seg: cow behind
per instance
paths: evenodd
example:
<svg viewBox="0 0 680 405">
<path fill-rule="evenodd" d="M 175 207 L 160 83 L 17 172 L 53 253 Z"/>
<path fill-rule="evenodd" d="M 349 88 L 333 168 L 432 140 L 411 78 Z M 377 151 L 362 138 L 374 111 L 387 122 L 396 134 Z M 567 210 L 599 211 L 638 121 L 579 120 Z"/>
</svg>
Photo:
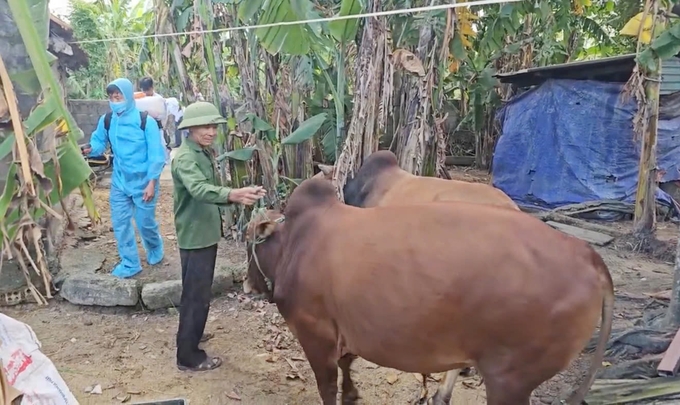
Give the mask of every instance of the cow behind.
<svg viewBox="0 0 680 405">
<path fill-rule="evenodd" d="M 355 176 L 347 181 L 343 189 L 344 198 L 346 204 L 358 207 L 369 207 L 420 203 L 441 201 L 452 202 L 465 202 L 488 205 L 519 210 L 518 206 L 502 191 L 486 184 L 411 175 L 399 167 L 397 157 L 391 152 L 387 150 L 382 150 L 374 153 L 365 159 Z M 315 177 L 330 180 L 335 166 L 318 165 L 321 171 Z"/>
<path fill-rule="evenodd" d="M 358 395 L 350 377 L 350 366 L 356 355 L 383 366 L 421 374 L 438 373 L 474 365 L 485 379 L 488 405 L 528 405 L 532 390 L 565 368 L 578 355 L 588 341 L 601 314 L 603 323 L 590 372 L 569 403 L 580 404 L 603 357 L 605 345 L 611 329 L 613 298 L 612 280 L 602 259 L 587 243 L 570 237 L 521 212 L 465 203 L 440 203 L 360 209 L 342 204 L 336 199 L 332 185 L 321 178 L 304 181 L 292 194 L 282 223 L 267 219 L 256 220 L 250 228 L 252 248 L 247 282 L 260 292 L 268 292 L 307 356 L 313 370 L 324 405 L 336 404 L 338 366 L 343 371 L 342 403 L 353 404 Z M 448 375 L 433 400 L 436 405 L 448 404 L 453 384 Z M 272 290 L 268 291 L 267 278 L 272 282 Z"/>
</svg>

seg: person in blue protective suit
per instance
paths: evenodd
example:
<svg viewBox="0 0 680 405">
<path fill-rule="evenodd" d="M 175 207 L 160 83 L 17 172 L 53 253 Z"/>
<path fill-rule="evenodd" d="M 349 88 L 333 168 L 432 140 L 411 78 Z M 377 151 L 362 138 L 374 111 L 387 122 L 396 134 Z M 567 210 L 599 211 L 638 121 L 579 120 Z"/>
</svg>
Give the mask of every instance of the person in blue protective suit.
<svg viewBox="0 0 680 405">
<path fill-rule="evenodd" d="M 139 111 L 135 106 L 132 83 L 127 79 L 122 78 L 114 80 L 106 88 L 112 112 L 107 130 L 106 115 L 101 117 L 87 147 L 83 148 L 83 153 L 93 156 L 101 155 L 109 145 L 114 156 L 110 198 L 111 220 L 120 258 L 120 262 L 114 267 L 112 274 L 117 277 L 126 278 L 134 276 L 142 271 L 132 220 L 133 216 L 139 230 L 149 265 L 155 265 L 163 260 L 163 242 L 155 216 L 155 211 L 159 190 L 159 179 L 166 160 L 158 126 L 153 118 Z M 144 126 L 141 119 L 145 119 Z"/>
</svg>

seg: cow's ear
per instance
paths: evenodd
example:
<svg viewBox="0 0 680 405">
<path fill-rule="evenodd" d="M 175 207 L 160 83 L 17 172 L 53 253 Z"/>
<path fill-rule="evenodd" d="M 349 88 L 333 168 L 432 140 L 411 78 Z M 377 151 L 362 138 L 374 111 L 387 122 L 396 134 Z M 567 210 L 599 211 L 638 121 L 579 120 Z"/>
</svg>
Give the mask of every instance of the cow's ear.
<svg viewBox="0 0 680 405">
<path fill-rule="evenodd" d="M 259 238 L 264 239 L 271 235 L 274 231 L 276 227 L 277 223 L 274 221 L 266 221 L 258 224 L 256 228 L 256 237 Z"/>
<path fill-rule="evenodd" d="M 319 164 L 318 167 L 320 171 L 325 175 L 323 176 L 328 176 L 332 175 L 334 168 L 334 166 Z"/>
</svg>

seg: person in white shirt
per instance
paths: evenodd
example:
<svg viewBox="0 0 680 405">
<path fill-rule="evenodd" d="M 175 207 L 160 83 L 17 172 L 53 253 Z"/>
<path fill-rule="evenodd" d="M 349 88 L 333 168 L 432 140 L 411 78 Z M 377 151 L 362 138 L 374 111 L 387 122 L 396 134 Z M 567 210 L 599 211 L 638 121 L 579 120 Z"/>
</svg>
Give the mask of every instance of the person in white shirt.
<svg viewBox="0 0 680 405">
<path fill-rule="evenodd" d="M 140 89 L 147 97 L 160 96 L 159 94 L 155 92 L 153 79 L 152 78 L 147 76 L 148 77 L 143 77 L 139 82 L 139 87 Z"/>
<path fill-rule="evenodd" d="M 183 107 L 180 106 L 178 99 L 174 97 L 166 98 L 166 109 L 168 117 L 171 115 L 174 117 L 174 122 L 173 129 L 175 127 L 174 134 L 170 127 L 168 129 L 173 136 L 174 136 L 175 140 L 173 147 L 180 147 L 182 139 L 182 134 L 187 130 L 180 130 L 176 129 L 183 117 L 184 111 Z"/>
<path fill-rule="evenodd" d="M 167 114 L 167 110 L 164 98 L 159 94 L 155 92 L 153 79 L 147 76 L 140 79 L 138 85 L 140 90 L 144 93 L 143 97 L 136 99 L 137 108 L 141 111 L 145 111 L 155 119 L 161 132 L 162 142 L 166 152 L 166 163 L 169 163 L 170 159 L 170 148 L 168 144 L 168 138 L 163 123 L 165 122 Z"/>
</svg>

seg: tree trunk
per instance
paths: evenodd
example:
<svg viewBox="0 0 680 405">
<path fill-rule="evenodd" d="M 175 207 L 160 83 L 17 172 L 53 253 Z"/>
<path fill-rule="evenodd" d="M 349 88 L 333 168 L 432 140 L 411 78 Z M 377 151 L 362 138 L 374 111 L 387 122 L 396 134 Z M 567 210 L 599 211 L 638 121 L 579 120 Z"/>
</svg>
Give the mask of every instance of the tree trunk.
<svg viewBox="0 0 680 405">
<path fill-rule="evenodd" d="M 656 171 L 656 156 L 657 132 L 659 109 L 659 100 L 661 73 L 661 60 L 656 56 L 656 66 L 653 71 L 649 71 L 638 64 L 633 74 L 638 76 L 637 80 L 641 79 L 644 87 L 644 103 L 641 107 L 642 111 L 637 112 L 642 118 L 642 135 L 640 160 L 634 217 L 633 233 L 639 240 L 645 240 L 654 234 L 656 224 L 655 205 L 655 193 L 657 180 Z M 641 20 L 645 22 L 647 14 L 651 15 L 652 21 L 652 36 L 653 38 L 657 19 L 659 4 L 658 0 L 647 0 L 645 6 Z M 639 30 L 637 52 L 640 52 L 641 42 L 640 38 L 644 24 L 641 24 Z M 641 103 L 638 101 L 639 108 Z"/>
<path fill-rule="evenodd" d="M 380 135 L 379 130 L 386 127 L 384 108 L 391 103 L 390 99 L 392 90 L 384 85 L 390 83 L 384 76 L 389 60 L 385 34 L 386 29 L 383 17 L 368 19 L 364 26 L 361 42 L 358 53 L 352 118 L 347 133 L 340 155 L 336 162 L 336 169 L 333 180 L 336 186 L 340 200 L 344 201 L 342 190 L 349 175 L 354 174 L 359 167 L 361 160 L 377 150 Z M 371 12 L 381 11 L 381 0 L 368 1 L 367 8 Z"/>
<path fill-rule="evenodd" d="M 644 126 L 640 159 L 638 182 L 636 196 L 634 222 L 634 233 L 642 237 L 652 235 L 656 226 L 655 203 L 655 191 L 657 182 L 656 157 L 657 134 L 661 69 L 661 60 L 657 61 L 658 71 L 648 72 L 645 80 L 646 112 L 644 116 Z"/>
</svg>

